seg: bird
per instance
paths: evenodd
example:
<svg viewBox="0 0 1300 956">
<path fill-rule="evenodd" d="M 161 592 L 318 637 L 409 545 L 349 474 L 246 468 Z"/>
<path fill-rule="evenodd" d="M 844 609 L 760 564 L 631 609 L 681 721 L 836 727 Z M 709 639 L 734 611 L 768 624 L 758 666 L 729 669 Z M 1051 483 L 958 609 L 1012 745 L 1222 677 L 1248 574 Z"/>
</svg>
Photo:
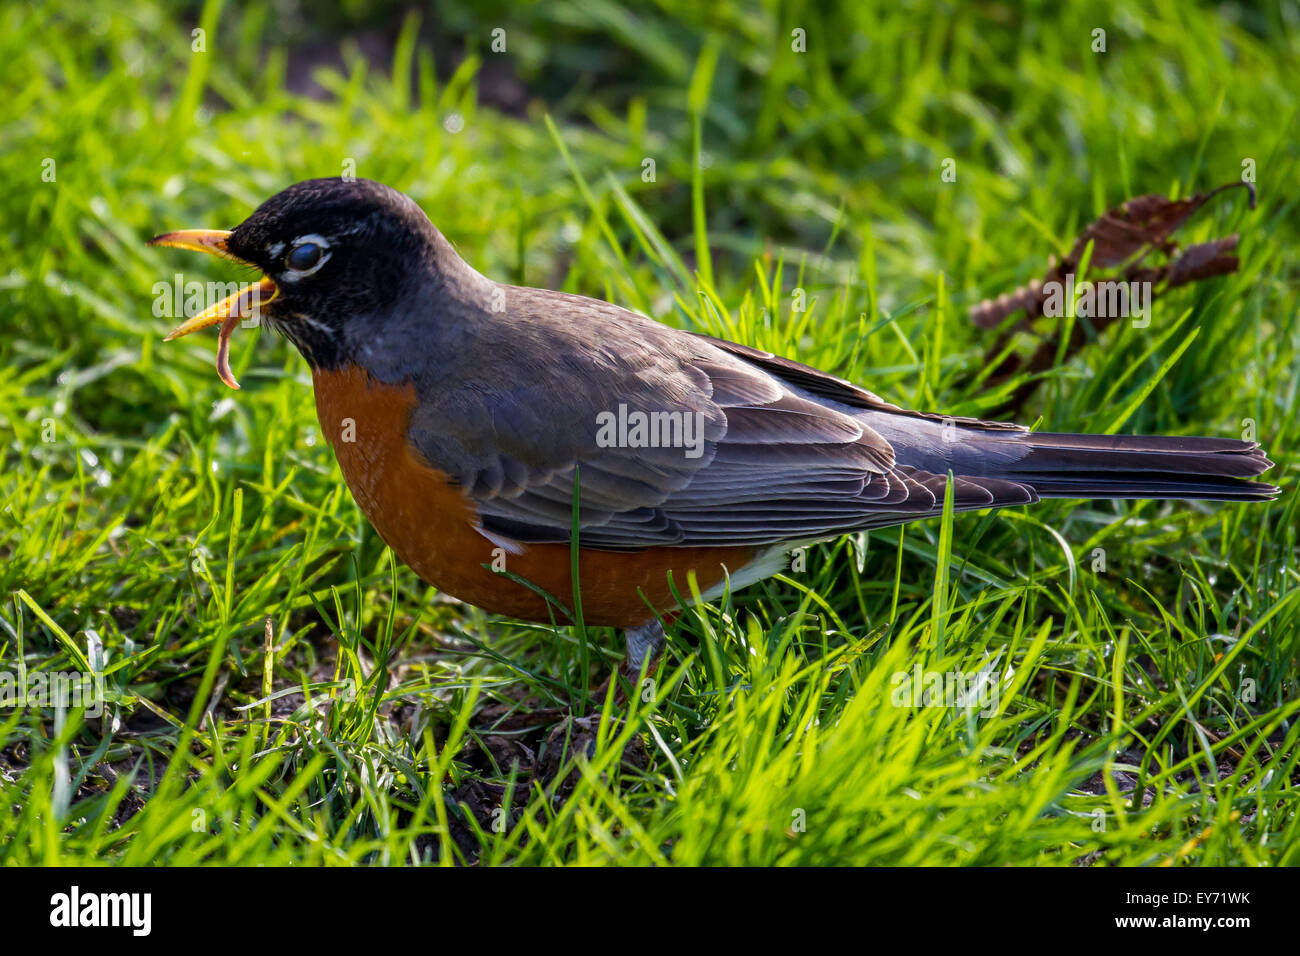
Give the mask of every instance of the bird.
<svg viewBox="0 0 1300 956">
<path fill-rule="evenodd" d="M 1230 438 L 1046 433 L 1009 423 L 904 409 L 843 378 L 759 348 L 667 325 L 604 300 L 496 282 L 467 263 L 414 200 L 385 184 L 352 177 L 300 181 L 268 199 L 232 230 L 188 229 L 156 236 L 150 244 L 200 251 L 254 267 L 261 279 L 181 323 L 169 340 L 221 323 L 218 365 L 224 381 L 237 388 L 226 361 L 230 336 L 239 321 L 255 317 L 294 344 L 310 367 L 317 417 L 355 502 L 387 546 L 427 584 L 487 611 L 529 621 L 573 623 L 576 590 L 585 624 L 625 630 L 625 666 L 634 673 L 658 660 L 692 574 L 705 602 L 783 571 L 796 550 L 848 534 L 941 516 L 949 483 L 954 513 L 1028 505 L 1043 499 L 1199 499 L 1223 502 L 1268 501 L 1280 490 L 1255 478 L 1273 466 L 1257 442 Z"/>
</svg>

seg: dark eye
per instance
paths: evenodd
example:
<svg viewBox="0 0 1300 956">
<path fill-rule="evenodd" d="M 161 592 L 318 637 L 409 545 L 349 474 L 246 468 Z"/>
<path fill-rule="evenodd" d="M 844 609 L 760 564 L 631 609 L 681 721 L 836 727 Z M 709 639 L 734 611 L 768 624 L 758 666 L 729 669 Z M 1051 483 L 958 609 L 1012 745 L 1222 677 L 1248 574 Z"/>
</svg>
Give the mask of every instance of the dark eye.
<svg viewBox="0 0 1300 956">
<path fill-rule="evenodd" d="M 323 247 L 313 242 L 304 242 L 294 246 L 286 256 L 285 263 L 290 270 L 297 271 L 308 271 L 319 263 L 324 252 Z"/>
</svg>

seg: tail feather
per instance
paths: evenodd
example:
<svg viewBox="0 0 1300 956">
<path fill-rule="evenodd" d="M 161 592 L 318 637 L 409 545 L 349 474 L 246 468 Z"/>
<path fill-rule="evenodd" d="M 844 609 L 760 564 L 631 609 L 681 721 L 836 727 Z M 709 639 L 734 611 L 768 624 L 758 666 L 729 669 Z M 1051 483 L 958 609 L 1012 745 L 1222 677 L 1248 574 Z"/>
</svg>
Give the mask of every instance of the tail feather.
<svg viewBox="0 0 1300 956">
<path fill-rule="evenodd" d="M 1000 460 L 995 476 L 1028 485 L 1042 497 L 1182 499 L 1230 501 L 1270 500 L 1280 492 L 1274 485 L 1249 480 L 1271 468 L 1273 464 L 1257 443 L 1228 439 L 1169 436 L 1134 436 L 1032 433 L 1014 437 L 988 434 L 974 439 L 977 445 L 999 445 L 1004 453 L 1008 440 L 1029 448 L 1028 453 L 1011 462 L 997 449 L 990 448 L 989 460 Z"/>
</svg>

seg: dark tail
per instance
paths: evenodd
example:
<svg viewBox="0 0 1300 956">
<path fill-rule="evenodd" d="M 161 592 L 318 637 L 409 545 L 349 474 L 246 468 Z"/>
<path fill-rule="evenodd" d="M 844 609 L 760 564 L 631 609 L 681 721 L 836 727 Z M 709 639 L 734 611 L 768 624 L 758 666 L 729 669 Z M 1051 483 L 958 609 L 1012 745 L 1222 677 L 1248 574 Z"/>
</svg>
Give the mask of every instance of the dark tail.
<svg viewBox="0 0 1300 956">
<path fill-rule="evenodd" d="M 1001 466 L 991 470 L 995 476 L 1031 486 L 1041 497 L 1168 499 L 1195 499 L 1225 501 L 1257 501 L 1275 498 L 1280 490 L 1271 484 L 1249 481 L 1274 465 L 1254 442 L 1213 438 L 1032 433 L 1014 438 L 985 432 L 986 437 L 975 441 L 987 451 L 986 462 L 1000 461 Z M 1030 446 L 1029 454 L 1009 462 L 1003 453 L 1011 443 Z"/>
</svg>

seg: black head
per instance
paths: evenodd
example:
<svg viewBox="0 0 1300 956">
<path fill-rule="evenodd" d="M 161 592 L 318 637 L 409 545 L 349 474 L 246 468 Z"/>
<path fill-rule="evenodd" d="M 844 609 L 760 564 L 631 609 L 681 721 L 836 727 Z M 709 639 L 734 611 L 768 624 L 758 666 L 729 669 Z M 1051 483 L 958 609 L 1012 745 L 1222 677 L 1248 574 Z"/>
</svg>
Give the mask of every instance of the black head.
<svg viewBox="0 0 1300 956">
<path fill-rule="evenodd" d="M 417 286 L 436 282 L 448 247 L 419 206 L 406 195 L 371 180 L 330 178 L 301 181 L 270 198 L 230 233 L 225 245 L 230 255 L 259 267 L 278 287 L 274 298 L 260 309 L 267 323 L 292 341 L 314 367 L 334 367 L 344 359 L 344 325 L 382 315 Z"/>
</svg>

